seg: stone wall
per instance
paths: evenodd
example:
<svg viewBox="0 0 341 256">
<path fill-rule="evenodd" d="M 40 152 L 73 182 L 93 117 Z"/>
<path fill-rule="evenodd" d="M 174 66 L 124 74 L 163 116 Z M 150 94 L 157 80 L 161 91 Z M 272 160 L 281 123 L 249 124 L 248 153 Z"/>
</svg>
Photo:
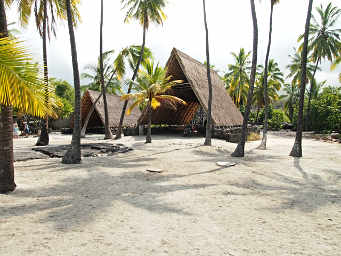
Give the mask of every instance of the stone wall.
<svg viewBox="0 0 341 256">
<path fill-rule="evenodd" d="M 232 143 L 237 143 L 240 141 L 241 137 L 242 127 L 236 127 L 232 128 L 226 127 L 215 127 L 213 133 L 213 138 L 216 138 L 225 140 Z M 249 126 L 248 129 L 248 135 L 251 133 L 256 133 L 260 134 L 260 129 L 256 126 Z"/>
</svg>

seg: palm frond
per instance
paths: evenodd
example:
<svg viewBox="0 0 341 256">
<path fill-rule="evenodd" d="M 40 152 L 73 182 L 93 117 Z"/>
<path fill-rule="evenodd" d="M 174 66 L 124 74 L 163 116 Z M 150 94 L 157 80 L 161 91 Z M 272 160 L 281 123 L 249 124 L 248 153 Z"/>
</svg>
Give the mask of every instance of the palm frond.
<svg viewBox="0 0 341 256">
<path fill-rule="evenodd" d="M 11 106 L 23 112 L 36 116 L 43 117 L 47 115 L 54 115 L 53 107 L 57 107 L 59 103 L 56 97 L 53 97 L 54 88 L 46 86 L 40 75 L 39 70 L 36 64 L 32 64 L 32 57 L 28 54 L 26 50 L 19 41 L 6 37 L 0 39 L 0 102 L 2 105 Z M 46 98 L 52 98 L 49 101 L 49 105 L 46 105 Z"/>
</svg>

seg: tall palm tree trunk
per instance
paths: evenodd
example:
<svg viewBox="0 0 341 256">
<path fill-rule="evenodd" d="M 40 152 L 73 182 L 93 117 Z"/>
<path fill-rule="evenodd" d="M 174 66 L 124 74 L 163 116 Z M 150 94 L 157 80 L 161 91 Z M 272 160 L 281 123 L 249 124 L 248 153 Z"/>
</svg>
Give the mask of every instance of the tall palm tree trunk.
<svg viewBox="0 0 341 256">
<path fill-rule="evenodd" d="M 267 50 L 265 61 L 264 74 L 263 84 L 264 90 L 264 101 L 265 105 L 264 112 L 264 119 L 263 136 L 261 144 L 257 149 L 261 149 L 265 150 L 267 146 L 267 141 L 268 123 L 269 107 L 268 86 L 268 72 L 269 58 L 271 46 L 272 38 L 272 32 L 273 16 L 273 12 L 274 4 L 272 3 L 271 5 L 270 22 L 269 36 Z"/>
<path fill-rule="evenodd" d="M 242 130 L 241 139 L 238 145 L 235 150 L 231 155 L 231 156 L 236 157 L 244 157 L 244 153 L 246 140 L 248 129 L 248 123 L 251 107 L 253 95 L 255 81 L 257 64 L 258 50 L 258 27 L 257 18 L 254 0 L 250 0 L 253 24 L 253 49 L 252 66 L 250 80 L 250 88 L 248 92 L 247 103 L 246 110 L 245 111 L 243 125 Z"/>
<path fill-rule="evenodd" d="M 290 156 L 297 157 L 302 157 L 302 138 L 303 124 L 304 100 L 306 83 L 306 79 L 307 73 L 306 75 L 307 58 L 308 50 L 309 30 L 311 18 L 311 15 L 313 3 L 313 0 L 309 0 L 308 12 L 307 15 L 305 28 L 304 41 L 303 49 L 302 54 L 302 62 L 301 67 L 302 73 L 301 71 L 300 89 L 299 110 L 297 124 L 297 128 L 295 142 L 291 151 Z"/>
<path fill-rule="evenodd" d="M 212 142 L 211 143 L 212 134 L 212 130 L 213 126 L 212 121 L 212 83 L 211 78 L 210 63 L 209 42 L 209 38 L 207 21 L 206 10 L 206 4 L 205 0 L 203 0 L 204 21 L 206 34 L 206 48 L 207 68 L 207 75 L 209 92 L 208 105 L 207 121 L 206 128 L 206 137 L 204 145 L 209 146 L 211 146 Z"/>
<path fill-rule="evenodd" d="M 47 105 L 48 103 L 48 73 L 47 52 L 47 0 L 44 0 L 43 5 L 44 10 L 43 25 L 43 32 L 42 36 L 43 46 L 43 53 L 44 73 L 44 77 L 46 98 L 45 99 Z M 47 118 L 43 119 L 42 118 L 41 128 L 41 132 L 37 142 L 36 141 L 36 146 L 45 146 L 49 144 L 48 123 L 48 116 L 45 117 Z"/>
<path fill-rule="evenodd" d="M 72 16 L 71 11 L 70 0 L 66 0 L 67 14 L 68 25 L 70 40 L 71 52 L 72 58 L 73 74 L 74 78 L 75 98 L 74 124 L 72 139 L 71 146 L 73 147 L 67 151 L 62 160 L 62 163 L 67 164 L 77 164 L 81 162 L 80 134 L 81 119 L 80 116 L 81 115 L 80 110 L 81 97 L 80 94 L 80 81 L 78 65 L 76 44 L 75 39 Z"/>
<path fill-rule="evenodd" d="M 151 132 L 152 116 L 151 100 L 151 98 L 148 104 L 148 123 L 147 132 L 146 139 L 146 143 L 151 143 L 152 141 L 151 136 Z"/>
<path fill-rule="evenodd" d="M 141 48 L 141 52 L 136 66 L 133 74 L 132 81 L 136 81 L 135 80 L 137 76 L 140 65 L 141 64 L 144 53 L 145 48 L 146 36 L 146 32 L 147 28 L 145 24 L 143 27 L 143 40 Z M 115 139 L 120 139 L 122 136 L 122 128 L 127 107 L 128 103 L 128 100 L 125 100 L 124 103 L 120 118 L 120 120 L 117 132 Z M 130 83 L 128 89 L 127 93 L 128 95 L 131 91 L 132 87 L 132 83 Z M 146 19 L 147 14 L 145 12 L 145 21 Z"/>
<path fill-rule="evenodd" d="M 100 73 L 101 91 L 102 95 L 104 104 L 105 122 L 105 138 L 103 139 L 112 139 L 113 137 L 110 128 L 109 120 L 108 107 L 106 94 L 106 90 L 104 82 L 104 78 L 103 69 L 104 71 L 103 64 L 103 0 L 101 0 L 101 12 L 100 31 Z"/>
<path fill-rule="evenodd" d="M 13 112 L 11 107 L 1 106 L 0 132 L 0 193 L 5 193 L 10 192 L 15 190 L 16 186 L 14 179 L 14 168 L 13 161 L 14 163 L 13 146 Z M 8 36 L 6 15 L 5 11 L 4 0 L 0 0 L 0 38 L 6 37 Z"/>
<path fill-rule="evenodd" d="M 307 130 L 311 129 L 311 103 L 313 90 L 315 77 L 318 67 L 319 64 L 321 60 L 321 58 L 319 57 L 316 62 L 315 69 L 314 67 L 314 72 L 312 78 L 310 82 L 310 88 L 308 97 L 308 101 L 306 117 L 305 122 L 305 130 Z"/>
<path fill-rule="evenodd" d="M 292 99 L 291 98 L 289 105 L 288 109 L 289 107 L 289 118 L 292 123 L 293 121 L 294 111 Z"/>
</svg>

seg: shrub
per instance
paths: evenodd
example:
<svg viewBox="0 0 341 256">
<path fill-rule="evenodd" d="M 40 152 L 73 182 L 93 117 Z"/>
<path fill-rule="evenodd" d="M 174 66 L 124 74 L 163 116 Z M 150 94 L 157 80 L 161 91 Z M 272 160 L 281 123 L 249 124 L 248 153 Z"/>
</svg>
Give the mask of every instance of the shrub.
<svg viewBox="0 0 341 256">
<path fill-rule="evenodd" d="M 260 111 L 258 119 L 259 123 L 264 123 L 264 108 Z M 270 105 L 268 111 L 268 119 L 269 121 L 272 117 L 273 111 L 274 111 L 272 105 Z"/>
<path fill-rule="evenodd" d="M 341 131 L 341 88 L 326 87 L 321 94 L 317 98 L 312 101 L 311 108 L 311 118 L 312 130 L 317 131 L 321 131 L 326 130 L 330 131 L 334 130 Z"/>
<path fill-rule="evenodd" d="M 280 130 L 282 127 L 284 122 L 288 119 L 285 114 L 282 110 L 273 110 L 271 118 L 268 123 L 270 131 L 271 130 Z"/>
</svg>

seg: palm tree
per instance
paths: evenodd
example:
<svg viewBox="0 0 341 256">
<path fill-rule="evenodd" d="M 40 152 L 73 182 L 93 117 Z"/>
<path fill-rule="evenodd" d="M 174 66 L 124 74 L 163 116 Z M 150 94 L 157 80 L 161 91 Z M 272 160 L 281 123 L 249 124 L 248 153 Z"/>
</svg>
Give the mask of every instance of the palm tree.
<svg viewBox="0 0 341 256">
<path fill-rule="evenodd" d="M 284 84 L 284 90 L 286 94 L 284 94 L 285 101 L 284 105 L 284 109 L 289 118 L 291 122 L 293 122 L 294 110 L 295 105 L 298 100 L 299 96 L 299 92 L 298 88 L 295 84 L 291 83 L 292 84 Z"/>
<path fill-rule="evenodd" d="M 272 35 L 273 17 L 273 13 L 274 5 L 278 4 L 281 1 L 277 0 L 271 0 L 270 22 L 270 23 L 268 44 L 265 61 L 264 72 L 263 81 L 264 95 L 265 109 L 264 114 L 264 118 L 263 135 L 261 145 L 257 148 L 265 150 L 266 148 L 267 139 L 268 123 L 268 111 L 269 107 L 268 94 L 268 70 L 270 51 L 272 39 Z"/>
<path fill-rule="evenodd" d="M 228 92 L 232 98 L 235 104 L 239 107 L 246 103 L 249 89 L 249 78 L 250 62 L 249 58 L 251 54 L 251 52 L 246 53 L 244 48 L 241 48 L 238 54 L 234 53 L 231 53 L 235 60 L 235 64 L 228 65 L 228 72 L 224 76 L 225 84 L 226 82 Z"/>
<path fill-rule="evenodd" d="M 283 83 L 284 83 L 283 74 L 280 70 L 277 61 L 276 63 L 274 59 L 269 60 L 268 69 L 268 79 L 267 100 L 269 104 L 270 104 L 275 101 L 279 100 L 280 96 L 278 94 L 281 88 Z M 265 101 L 265 97 L 264 82 L 263 83 L 264 77 L 264 71 L 262 71 L 258 78 L 256 82 L 256 87 L 255 87 L 253 103 L 256 105 L 258 110 L 266 105 Z"/>
<path fill-rule="evenodd" d="M 116 73 L 114 66 L 114 59 L 113 61 L 114 50 L 104 52 L 102 55 L 103 61 L 103 78 L 106 85 L 106 91 L 111 93 L 116 94 L 120 91 L 120 87 L 114 78 Z M 88 85 L 81 86 L 82 93 L 88 89 L 97 91 L 101 91 L 101 82 L 100 61 L 100 57 L 98 57 L 98 61 L 97 65 L 93 65 L 89 64 L 84 67 L 85 71 L 81 75 L 81 79 L 86 79 L 90 81 Z"/>
<path fill-rule="evenodd" d="M 241 139 L 237 146 L 235 150 L 231 155 L 231 156 L 236 157 L 244 157 L 244 152 L 246 140 L 247 132 L 248 134 L 248 122 L 251 108 L 254 88 L 255 81 L 257 70 L 258 45 L 258 26 L 255 5 L 254 0 L 250 0 L 253 24 L 253 52 L 251 72 L 250 79 L 250 88 L 248 92 L 247 103 L 246 109 L 245 109 L 243 125 L 242 130 Z"/>
<path fill-rule="evenodd" d="M 341 14 L 341 9 L 332 6 L 332 3 L 329 3 L 325 9 L 322 5 L 316 9 L 320 17 L 316 18 L 313 14 L 312 18 L 312 22 L 310 25 L 309 32 L 310 36 L 308 49 L 311 53 L 312 60 L 315 64 L 315 68 L 313 73 L 313 77 L 312 82 L 314 80 L 316 72 L 323 59 L 327 59 L 332 62 L 340 55 L 341 41 L 341 29 L 337 27 L 337 22 Z M 305 127 L 308 128 L 310 127 L 309 123 L 310 117 L 311 102 L 312 96 L 313 86 L 311 83 L 309 94 L 307 110 Z M 299 42 L 304 38 L 304 34 L 299 37 Z"/>
<path fill-rule="evenodd" d="M 148 115 L 148 127 L 146 139 L 146 143 L 151 143 L 151 133 L 152 113 L 152 109 L 156 109 L 164 104 L 170 108 L 176 110 L 177 108 L 177 104 L 181 104 L 185 105 L 187 103 L 179 98 L 171 95 L 163 94 L 172 87 L 177 84 L 182 83 L 182 81 L 178 80 L 172 80 L 172 76 L 167 76 L 167 71 L 158 65 L 155 66 L 154 62 L 149 60 L 144 65 L 144 71 L 141 71 L 133 89 L 138 92 L 123 95 L 121 100 L 126 100 L 133 99 L 134 101 L 132 105 L 128 108 L 127 113 L 129 115 L 133 108 L 141 104 L 147 103 L 145 111 L 146 111 Z"/>
<path fill-rule="evenodd" d="M 80 88 L 80 79 L 78 66 L 77 53 L 75 38 L 74 31 L 74 27 L 75 21 L 72 16 L 71 5 L 70 0 L 65 0 L 67 15 L 68 26 L 70 39 L 70 43 L 72 59 L 74 82 L 75 93 L 74 122 L 73 132 L 71 145 L 71 149 L 67 151 L 62 160 L 62 163 L 67 164 L 79 164 L 81 161 L 80 135 L 81 127 L 81 116 L 80 105 L 81 101 Z"/>
<path fill-rule="evenodd" d="M 308 10 L 305 27 L 304 40 L 303 48 L 301 58 L 302 58 L 301 69 L 300 89 L 299 110 L 297 124 L 297 128 L 295 142 L 291 151 L 290 156 L 297 157 L 302 157 L 302 142 L 303 120 L 303 114 L 304 102 L 306 82 L 307 74 L 306 70 L 307 66 L 308 47 L 309 39 L 309 30 L 312 10 L 313 2 L 313 0 L 309 0 Z"/>
<path fill-rule="evenodd" d="M 298 53 L 294 47 L 294 49 L 295 53 L 293 55 L 289 55 L 291 62 L 287 67 L 289 70 L 288 78 L 292 78 L 292 85 L 298 87 L 299 87 L 301 83 L 302 73 L 302 58 L 301 54 Z M 310 62 L 312 58 L 309 56 L 308 58 L 307 56 L 306 75 L 306 79 L 305 84 L 308 84 L 310 80 L 311 82 L 313 79 L 313 74 L 315 69 L 315 65 L 314 65 Z M 320 68 L 317 69 L 320 70 Z"/>
<path fill-rule="evenodd" d="M 53 104 L 53 100 L 50 101 L 51 108 L 45 104 L 46 93 L 44 89 L 44 82 L 40 77 L 40 73 L 35 63 L 32 63 L 32 58 L 18 40 L 6 37 L 7 35 L 6 17 L 4 9 L 4 1 L 2 0 L 0 2 L 0 79 L 1 83 L 0 92 L 1 119 L 0 138 L 0 193 L 6 193 L 14 190 L 16 186 L 14 179 L 14 173 L 13 138 L 13 108 L 22 112 L 30 114 L 39 117 L 44 117 L 47 115 L 52 115 Z"/>
<path fill-rule="evenodd" d="M 104 52 L 104 76 L 106 84 L 104 88 L 115 95 L 122 94 L 122 88 L 120 80 L 125 74 L 127 69 L 126 65 L 127 63 L 132 71 L 136 65 L 138 61 L 141 50 L 141 46 L 133 46 L 135 45 L 123 48 L 114 61 L 112 66 L 110 62 L 108 55 Z M 82 86 L 81 90 L 82 89 L 100 90 L 98 83 L 98 67 L 89 65 L 85 68 L 93 72 L 89 73 L 83 73 L 82 78 L 90 79 L 93 81 L 87 86 Z M 84 121 L 83 126 L 81 130 L 81 137 L 84 139 L 88 123 L 95 109 L 95 106 L 102 96 L 102 92 L 94 102 L 91 107 Z M 143 64 L 147 59 L 152 57 L 152 54 L 149 48 L 145 47 L 143 57 L 141 63 Z M 113 51 L 109 54 L 113 53 Z"/>
<path fill-rule="evenodd" d="M 104 76 L 103 54 L 103 5 L 103 0 L 101 0 L 101 9 L 100 28 L 100 47 L 99 64 L 100 78 L 101 92 L 103 99 L 104 106 L 105 126 L 104 124 L 105 130 L 105 140 L 107 139 L 111 139 L 114 137 L 113 136 L 110 129 L 109 118 L 107 101 L 105 85 Z"/>
<path fill-rule="evenodd" d="M 166 0 L 121 0 L 121 3 L 125 3 L 123 8 L 127 8 L 128 10 L 125 18 L 125 22 L 129 22 L 132 19 L 138 20 L 143 27 L 143 39 L 141 49 L 140 56 L 136 65 L 134 71 L 131 81 L 134 82 L 138 74 L 139 69 L 144 53 L 146 38 L 146 33 L 149 27 L 150 23 L 154 22 L 162 25 L 166 17 L 162 9 L 166 6 Z M 122 127 L 126 110 L 128 104 L 128 100 L 125 100 L 123 108 L 121 114 L 118 130 L 116 136 L 116 140 L 121 138 Z M 132 84 L 130 84 L 127 93 L 128 94 L 131 92 Z"/>
<path fill-rule="evenodd" d="M 206 10 L 206 4 L 205 0 L 203 0 L 203 4 L 204 20 L 206 35 L 206 59 L 207 75 L 209 92 L 208 103 L 207 123 L 206 126 L 206 136 L 204 145 L 209 146 L 211 146 L 212 130 L 213 126 L 212 121 L 212 86 L 211 75 L 210 64 L 209 43 L 209 38 L 207 21 Z"/>
<path fill-rule="evenodd" d="M 44 73 L 44 79 L 46 86 L 46 90 L 49 88 L 48 83 L 49 82 L 48 77 L 47 49 L 47 38 L 50 39 L 52 34 L 56 35 L 55 27 L 56 21 L 55 17 L 62 19 L 66 18 L 65 17 L 65 10 L 60 0 L 18 0 L 18 8 L 20 15 L 20 21 L 23 26 L 27 25 L 33 8 L 34 10 L 35 20 L 38 31 L 42 39 L 43 43 L 43 51 Z M 48 117 L 46 117 L 45 120 L 42 120 L 41 132 L 36 145 L 39 146 L 44 146 L 49 144 L 48 125 Z M 79 19 L 79 15 L 76 4 L 77 0 L 73 0 L 73 19 Z M 48 91 L 46 91 L 47 98 L 45 99 L 47 106 L 49 100 L 48 95 Z M 9 3 L 14 2 L 14 0 L 7 0 Z"/>
</svg>

